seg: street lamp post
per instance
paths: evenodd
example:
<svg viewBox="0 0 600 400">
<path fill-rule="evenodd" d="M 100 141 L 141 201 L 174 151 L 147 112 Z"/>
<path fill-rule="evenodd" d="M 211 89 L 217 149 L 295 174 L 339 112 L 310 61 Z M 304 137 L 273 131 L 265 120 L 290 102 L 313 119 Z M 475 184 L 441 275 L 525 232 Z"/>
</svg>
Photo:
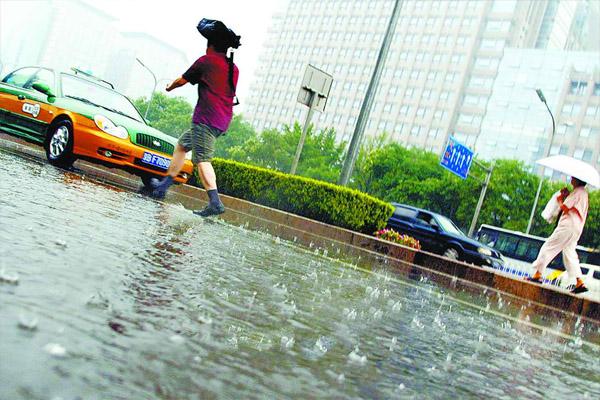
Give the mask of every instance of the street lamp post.
<svg viewBox="0 0 600 400">
<path fill-rule="evenodd" d="M 153 78 L 154 82 L 154 86 L 144 115 L 144 119 L 147 120 L 147 117 L 151 102 L 152 102 L 154 94 L 155 93 L 158 82 L 155 75 L 140 59 L 136 57 L 136 59 L 140 65 L 142 65 L 145 69 L 149 71 Z"/>
<path fill-rule="evenodd" d="M 552 128 L 550 140 L 548 144 L 545 149 L 544 157 L 547 157 L 550 151 L 552 144 L 555 132 L 555 120 L 553 115 L 548 105 L 545 97 L 541 89 L 536 89 L 536 92 L 540 100 L 540 101 L 544 103 L 551 117 L 552 121 Z M 526 231 L 527 234 L 529 234 L 532 226 L 536 208 L 538 203 L 541 190 L 544 179 L 544 169 L 542 166 L 542 174 L 537 190 Z"/>
<path fill-rule="evenodd" d="M 389 48 L 391 44 L 397 22 L 403 2 L 403 0 L 396 0 L 379 53 L 360 111 L 343 165 L 338 183 L 343 186 L 347 185 L 352 173 L 359 152 L 362 139 L 367 122 L 374 100 Z"/>
</svg>

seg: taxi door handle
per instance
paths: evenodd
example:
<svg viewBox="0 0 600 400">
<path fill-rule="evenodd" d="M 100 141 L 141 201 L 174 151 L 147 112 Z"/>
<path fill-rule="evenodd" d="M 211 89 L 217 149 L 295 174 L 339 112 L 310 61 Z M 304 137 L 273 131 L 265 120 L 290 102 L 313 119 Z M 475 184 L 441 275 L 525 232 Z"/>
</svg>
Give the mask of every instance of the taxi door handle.
<svg viewBox="0 0 600 400">
<path fill-rule="evenodd" d="M 25 100 L 25 96 L 23 95 L 18 95 L 18 99 L 21 100 Z"/>
</svg>

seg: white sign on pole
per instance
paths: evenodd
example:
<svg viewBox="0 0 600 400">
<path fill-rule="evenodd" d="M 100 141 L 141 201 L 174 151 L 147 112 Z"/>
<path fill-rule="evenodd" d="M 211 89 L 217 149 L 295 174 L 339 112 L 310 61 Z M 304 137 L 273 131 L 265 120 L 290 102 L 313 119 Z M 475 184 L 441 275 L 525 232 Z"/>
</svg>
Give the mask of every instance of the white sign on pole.
<svg viewBox="0 0 600 400">
<path fill-rule="evenodd" d="M 309 64 L 306 69 L 297 100 L 298 102 L 310 107 L 311 99 L 313 92 L 316 97 L 313 102 L 313 109 L 320 112 L 324 111 L 331 88 L 333 80 L 333 77 L 325 72 Z"/>
</svg>

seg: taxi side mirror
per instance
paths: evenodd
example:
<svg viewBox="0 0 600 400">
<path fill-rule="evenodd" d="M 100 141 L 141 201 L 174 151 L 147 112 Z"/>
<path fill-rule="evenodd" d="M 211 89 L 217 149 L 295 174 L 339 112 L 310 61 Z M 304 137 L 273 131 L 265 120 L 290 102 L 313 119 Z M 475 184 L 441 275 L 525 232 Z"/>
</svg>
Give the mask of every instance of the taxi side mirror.
<svg viewBox="0 0 600 400">
<path fill-rule="evenodd" d="M 48 96 L 49 100 L 56 97 L 48 85 L 42 82 L 34 82 L 32 86 L 33 89 L 38 91 Z"/>
</svg>

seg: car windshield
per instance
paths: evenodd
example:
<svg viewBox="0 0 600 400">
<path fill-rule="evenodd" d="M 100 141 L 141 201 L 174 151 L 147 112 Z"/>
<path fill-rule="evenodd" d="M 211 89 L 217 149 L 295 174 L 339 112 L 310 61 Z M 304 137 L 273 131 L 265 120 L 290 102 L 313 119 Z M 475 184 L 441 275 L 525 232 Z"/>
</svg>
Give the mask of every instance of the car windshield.
<svg viewBox="0 0 600 400">
<path fill-rule="evenodd" d="M 454 234 L 462 236 L 465 236 L 463 232 L 449 219 L 443 216 L 437 215 L 435 218 L 444 231 Z"/>
<path fill-rule="evenodd" d="M 71 75 L 61 74 L 62 90 L 64 96 L 74 98 L 92 104 L 128 117 L 135 120 L 144 123 L 143 119 L 137 110 L 129 100 L 124 96 L 115 91 L 84 79 Z"/>
</svg>

